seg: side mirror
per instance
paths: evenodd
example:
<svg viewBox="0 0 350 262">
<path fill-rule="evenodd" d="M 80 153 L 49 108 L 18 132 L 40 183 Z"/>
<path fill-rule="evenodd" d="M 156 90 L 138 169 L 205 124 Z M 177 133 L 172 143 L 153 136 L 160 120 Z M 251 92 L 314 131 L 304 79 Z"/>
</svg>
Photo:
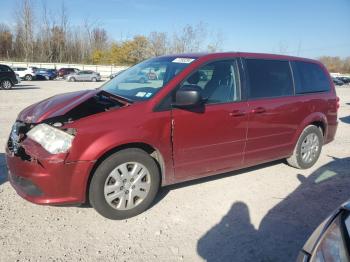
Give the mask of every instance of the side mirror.
<svg viewBox="0 0 350 262">
<path fill-rule="evenodd" d="M 176 94 L 175 95 L 175 101 L 173 102 L 173 106 L 178 107 L 191 107 L 200 105 L 203 101 L 202 96 L 202 90 L 199 86 L 191 85 L 186 85 L 181 87 L 181 89 L 177 90 Z"/>
</svg>

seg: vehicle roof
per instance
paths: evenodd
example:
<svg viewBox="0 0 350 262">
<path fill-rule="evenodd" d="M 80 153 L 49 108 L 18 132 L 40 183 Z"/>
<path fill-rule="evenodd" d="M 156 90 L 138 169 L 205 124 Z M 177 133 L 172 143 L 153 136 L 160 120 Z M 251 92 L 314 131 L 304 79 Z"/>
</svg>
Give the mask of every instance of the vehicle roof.
<svg viewBox="0 0 350 262">
<path fill-rule="evenodd" d="M 307 58 L 286 55 L 276 54 L 263 53 L 241 52 L 217 52 L 213 53 L 187 53 L 175 54 L 163 56 L 163 57 L 182 58 L 208 58 L 206 59 L 214 58 L 212 59 L 230 56 L 249 57 L 253 58 L 270 59 L 292 60 L 306 61 L 319 63 L 319 61 Z"/>
</svg>

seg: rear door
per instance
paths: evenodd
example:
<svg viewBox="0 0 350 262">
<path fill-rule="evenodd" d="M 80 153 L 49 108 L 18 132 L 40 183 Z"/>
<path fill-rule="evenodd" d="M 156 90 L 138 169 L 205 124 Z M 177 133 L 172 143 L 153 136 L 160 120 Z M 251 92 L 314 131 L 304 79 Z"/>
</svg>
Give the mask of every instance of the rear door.
<svg viewBox="0 0 350 262">
<path fill-rule="evenodd" d="M 175 178 L 179 181 L 213 174 L 241 167 L 243 159 L 243 155 L 247 130 L 247 102 L 241 100 L 240 89 L 240 80 L 238 67 L 239 63 L 235 60 L 224 60 L 212 62 L 206 65 L 191 75 L 182 85 L 197 85 L 203 89 L 203 93 L 207 100 L 203 107 L 190 109 L 172 109 L 173 123 L 173 143 L 175 174 Z"/>
<path fill-rule="evenodd" d="M 245 61 L 245 69 L 247 77 L 248 87 L 247 98 L 248 96 L 249 119 L 247 140 L 244 163 L 247 166 L 256 164 L 279 158 L 285 157 L 291 154 L 294 146 L 292 139 L 300 123 L 300 119 L 296 113 L 298 112 L 298 100 L 294 95 L 294 88 L 291 67 L 289 61 L 247 58 Z"/>
</svg>

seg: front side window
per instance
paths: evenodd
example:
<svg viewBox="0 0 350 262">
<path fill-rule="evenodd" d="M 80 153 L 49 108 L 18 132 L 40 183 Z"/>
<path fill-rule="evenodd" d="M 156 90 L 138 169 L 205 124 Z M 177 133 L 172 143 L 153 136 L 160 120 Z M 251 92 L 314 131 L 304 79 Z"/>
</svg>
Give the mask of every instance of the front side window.
<svg viewBox="0 0 350 262">
<path fill-rule="evenodd" d="M 198 70 L 190 75 L 183 83 L 182 86 L 194 85 L 200 87 L 202 90 L 202 97 L 206 100 L 206 104 L 226 103 L 240 100 L 240 85 L 238 69 L 237 64 L 235 60 L 225 60 L 221 61 L 216 61 L 208 64 L 202 67 Z"/>
<path fill-rule="evenodd" d="M 119 74 L 101 87 L 102 90 L 121 96 L 134 101 L 148 100 L 152 97 L 172 79 L 192 62 L 196 59 L 192 58 L 161 57 L 160 57 L 147 60 L 136 65 Z"/>
<path fill-rule="evenodd" d="M 329 80 L 324 71 L 318 64 L 306 62 L 299 61 L 295 61 L 293 64 L 293 71 L 295 80 L 295 84 L 296 94 L 300 94 L 320 92 L 330 91 L 330 84 Z"/>
<path fill-rule="evenodd" d="M 288 61 L 271 60 L 253 59 L 246 59 L 246 65 L 249 81 L 249 92 L 248 96 L 252 99 L 261 98 L 288 96 L 293 95 L 293 85 L 289 63 Z"/>
</svg>

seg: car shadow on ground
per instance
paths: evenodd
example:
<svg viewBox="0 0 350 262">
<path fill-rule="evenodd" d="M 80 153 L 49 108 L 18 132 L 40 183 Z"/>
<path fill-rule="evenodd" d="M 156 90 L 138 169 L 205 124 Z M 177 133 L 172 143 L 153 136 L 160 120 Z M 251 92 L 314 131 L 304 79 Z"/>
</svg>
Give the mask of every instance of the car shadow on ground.
<svg viewBox="0 0 350 262">
<path fill-rule="evenodd" d="M 345 123 L 348 124 L 350 124 L 350 116 L 345 116 L 347 117 L 342 117 L 338 119 Z"/>
<path fill-rule="evenodd" d="M 15 86 L 11 89 L 9 90 L 24 90 L 37 89 L 41 89 L 37 86 L 33 85 L 29 85 L 25 84 L 27 85 L 17 85 Z"/>
<path fill-rule="evenodd" d="M 6 182 L 7 182 L 7 168 L 5 159 L 5 155 L 4 153 L 0 153 L 0 185 L 1 185 Z"/>
<path fill-rule="evenodd" d="M 157 204 L 172 190 L 176 190 L 176 189 L 188 186 L 209 182 L 231 176 L 239 175 L 243 175 L 245 173 L 251 172 L 265 167 L 269 167 L 283 163 L 285 163 L 285 160 L 277 160 L 271 162 L 265 163 L 250 167 L 229 172 L 219 174 L 202 178 L 197 179 L 179 183 L 172 185 L 166 186 L 160 189 L 151 207 L 155 206 Z"/>
<path fill-rule="evenodd" d="M 235 202 L 228 213 L 223 217 L 219 223 L 212 228 L 200 238 L 197 244 L 197 251 L 199 255 L 207 261 L 295 261 L 298 253 L 307 239 L 315 228 L 334 210 L 341 204 L 350 198 L 350 172 L 347 170 L 350 165 L 350 157 L 345 158 L 335 158 L 329 163 L 321 167 L 314 172 L 307 178 L 300 174 L 296 175 L 300 182 L 300 186 L 270 210 L 262 220 L 258 228 L 255 228 L 251 221 L 248 206 L 242 202 Z"/>
</svg>

